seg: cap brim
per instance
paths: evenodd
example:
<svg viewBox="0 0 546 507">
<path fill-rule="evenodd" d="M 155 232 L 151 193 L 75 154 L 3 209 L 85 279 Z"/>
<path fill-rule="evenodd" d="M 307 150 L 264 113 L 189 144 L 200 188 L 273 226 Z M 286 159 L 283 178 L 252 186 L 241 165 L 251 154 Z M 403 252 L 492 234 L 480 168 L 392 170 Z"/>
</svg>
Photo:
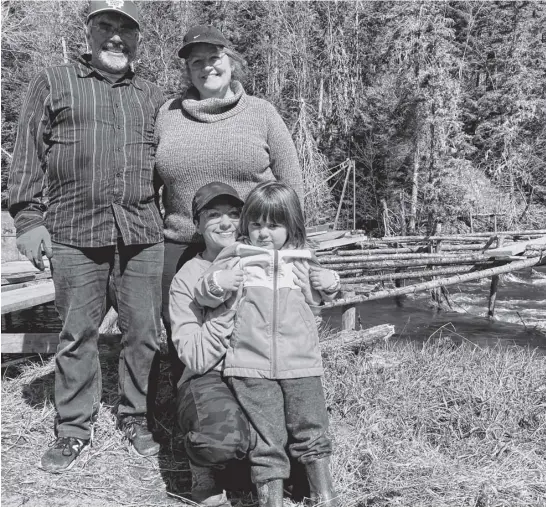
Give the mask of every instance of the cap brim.
<svg viewBox="0 0 546 507">
<path fill-rule="evenodd" d="M 201 210 L 206 208 L 213 201 L 217 199 L 222 197 L 224 198 L 228 198 L 241 205 L 241 206 L 244 205 L 244 201 L 238 197 L 232 194 L 228 193 L 222 193 L 215 195 L 202 204 L 201 209 Z"/>
<path fill-rule="evenodd" d="M 216 46 L 221 46 L 225 48 L 230 48 L 225 42 L 218 40 L 200 40 L 198 41 L 190 42 L 181 47 L 177 54 L 181 58 L 187 59 L 191 50 L 193 46 L 200 43 L 209 44 Z"/>
<path fill-rule="evenodd" d="M 130 19 L 136 23 L 139 29 L 140 29 L 140 25 L 139 21 L 132 16 L 118 9 L 110 8 L 105 8 L 101 9 L 98 9 L 93 12 L 87 16 L 87 21 L 88 23 L 90 19 L 98 14 L 105 12 L 114 12 L 122 15 Z"/>
</svg>

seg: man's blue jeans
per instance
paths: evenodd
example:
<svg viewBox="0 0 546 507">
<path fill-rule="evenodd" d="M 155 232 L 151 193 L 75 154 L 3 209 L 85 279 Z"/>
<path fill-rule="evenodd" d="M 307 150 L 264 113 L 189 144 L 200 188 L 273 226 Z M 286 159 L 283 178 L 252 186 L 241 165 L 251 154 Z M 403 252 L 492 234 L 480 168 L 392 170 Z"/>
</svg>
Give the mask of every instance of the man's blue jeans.
<svg viewBox="0 0 546 507">
<path fill-rule="evenodd" d="M 57 434 L 62 437 L 90 438 L 92 425 L 97 415 L 102 393 L 101 373 L 98 356 L 98 330 L 105 312 L 109 275 L 115 291 L 118 307 L 118 324 L 122 332 L 122 348 L 119 359 L 119 393 L 121 398 L 118 410 L 119 418 L 147 414 L 147 401 L 148 385 L 152 366 L 158 359 L 161 328 L 160 320 L 161 304 L 161 281 L 163 265 L 163 244 L 124 246 L 121 240 L 116 246 L 96 248 L 78 248 L 53 242 L 52 273 L 56 294 L 55 303 L 63 324 L 56 356 L 55 383 L 55 402 L 58 415 Z"/>
</svg>

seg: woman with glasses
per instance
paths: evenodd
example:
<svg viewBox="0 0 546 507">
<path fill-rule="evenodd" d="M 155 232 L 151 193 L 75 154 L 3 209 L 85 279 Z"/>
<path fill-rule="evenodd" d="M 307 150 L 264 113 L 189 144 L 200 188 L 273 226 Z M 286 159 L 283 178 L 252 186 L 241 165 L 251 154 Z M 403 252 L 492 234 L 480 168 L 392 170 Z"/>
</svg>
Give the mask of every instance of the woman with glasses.
<svg viewBox="0 0 546 507">
<path fill-rule="evenodd" d="M 262 99 L 247 95 L 241 83 L 244 60 L 233 49 L 231 44 L 217 28 L 207 25 L 190 27 L 183 40 L 183 45 L 177 54 L 184 59 L 189 87 L 183 95 L 167 102 L 161 109 L 156 120 L 156 138 L 158 143 L 156 155 L 156 168 L 163 185 L 165 248 L 165 260 L 163 280 L 163 314 L 174 363 L 176 360 L 170 339 L 170 321 L 168 313 L 169 288 L 174 275 L 186 259 L 191 258 L 202 243 L 202 239 L 196 232 L 192 222 L 191 201 L 196 190 L 207 183 L 218 181 L 231 185 L 243 199 L 258 183 L 275 180 L 282 181 L 295 189 L 303 204 L 303 190 L 302 175 L 295 147 L 287 128 L 274 106 Z M 175 380 L 179 373 L 175 367 Z"/>
</svg>

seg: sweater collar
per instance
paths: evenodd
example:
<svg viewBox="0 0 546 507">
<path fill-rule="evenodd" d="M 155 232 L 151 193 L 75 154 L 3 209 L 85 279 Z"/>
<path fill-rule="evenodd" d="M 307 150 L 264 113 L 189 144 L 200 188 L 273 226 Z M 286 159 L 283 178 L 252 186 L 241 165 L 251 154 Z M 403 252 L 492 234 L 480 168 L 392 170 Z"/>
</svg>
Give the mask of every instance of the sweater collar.
<svg viewBox="0 0 546 507">
<path fill-rule="evenodd" d="M 199 121 L 207 123 L 212 123 L 230 118 L 244 110 L 247 106 L 247 99 L 246 94 L 240 82 L 233 80 L 231 86 L 234 95 L 228 98 L 221 99 L 213 98 L 199 100 L 199 96 L 197 91 L 193 86 L 188 90 L 185 97 L 182 101 L 182 108 L 192 117 Z"/>
</svg>

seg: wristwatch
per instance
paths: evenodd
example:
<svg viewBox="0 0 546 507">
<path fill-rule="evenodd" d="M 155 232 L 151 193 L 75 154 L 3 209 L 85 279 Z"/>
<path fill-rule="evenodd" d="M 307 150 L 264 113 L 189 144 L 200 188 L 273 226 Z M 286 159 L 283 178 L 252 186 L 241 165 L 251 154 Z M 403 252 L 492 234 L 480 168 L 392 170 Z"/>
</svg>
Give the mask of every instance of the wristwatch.
<svg viewBox="0 0 546 507">
<path fill-rule="evenodd" d="M 219 297 L 223 295 L 224 295 L 225 291 L 221 286 L 219 286 L 217 279 L 217 271 L 214 271 L 209 277 L 207 282 L 209 291 L 213 296 Z"/>
<path fill-rule="evenodd" d="M 338 291 L 340 288 L 341 283 L 339 274 L 335 271 L 332 271 L 333 275 L 334 275 L 335 281 L 332 285 L 325 289 L 324 288 L 324 292 L 328 293 L 332 293 Z"/>
</svg>

